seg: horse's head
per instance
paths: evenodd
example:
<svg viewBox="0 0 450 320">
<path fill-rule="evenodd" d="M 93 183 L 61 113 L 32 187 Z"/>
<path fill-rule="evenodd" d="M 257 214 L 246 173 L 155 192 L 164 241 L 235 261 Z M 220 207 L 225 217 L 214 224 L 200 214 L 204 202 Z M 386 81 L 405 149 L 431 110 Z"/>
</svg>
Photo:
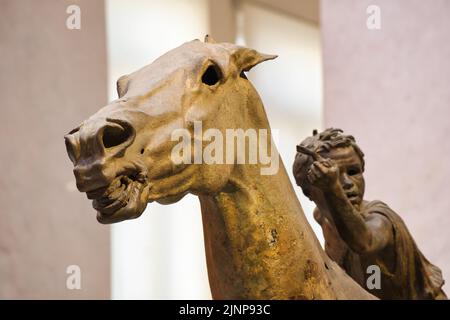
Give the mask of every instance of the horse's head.
<svg viewBox="0 0 450 320">
<path fill-rule="evenodd" d="M 174 147 L 178 142 L 170 137 L 176 129 L 185 129 L 193 133 L 194 122 L 201 121 L 204 129 L 215 128 L 219 130 L 249 127 L 249 119 L 243 115 L 253 111 L 242 112 L 248 105 L 249 95 L 256 95 L 255 91 L 243 73 L 261 62 L 276 57 L 258 53 L 254 50 L 227 43 L 215 43 L 208 38 L 203 42 L 196 40 L 184 44 L 168 52 L 149 65 L 131 74 L 122 77 L 117 81 L 118 99 L 104 107 L 65 136 L 67 152 L 74 165 L 74 172 L 78 189 L 93 200 L 93 206 L 97 211 L 97 220 L 102 223 L 112 223 L 140 216 L 144 210 L 148 201 L 157 201 L 161 203 L 174 203 L 190 192 L 196 194 L 217 192 L 225 186 L 234 165 L 220 164 L 220 170 L 214 165 L 191 164 L 174 162 L 171 155 Z"/>
</svg>

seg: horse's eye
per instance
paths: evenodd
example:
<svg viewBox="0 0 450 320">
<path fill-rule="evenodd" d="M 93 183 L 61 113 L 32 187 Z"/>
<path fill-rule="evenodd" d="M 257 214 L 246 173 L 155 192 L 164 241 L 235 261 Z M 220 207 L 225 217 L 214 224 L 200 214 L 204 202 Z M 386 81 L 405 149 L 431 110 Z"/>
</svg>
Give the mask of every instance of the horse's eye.
<svg viewBox="0 0 450 320">
<path fill-rule="evenodd" d="M 219 68 L 218 67 L 214 65 L 210 65 L 206 70 L 202 76 L 202 82 L 207 85 L 209 86 L 213 86 L 214 85 L 221 80 L 222 76 L 222 75 Z"/>
</svg>

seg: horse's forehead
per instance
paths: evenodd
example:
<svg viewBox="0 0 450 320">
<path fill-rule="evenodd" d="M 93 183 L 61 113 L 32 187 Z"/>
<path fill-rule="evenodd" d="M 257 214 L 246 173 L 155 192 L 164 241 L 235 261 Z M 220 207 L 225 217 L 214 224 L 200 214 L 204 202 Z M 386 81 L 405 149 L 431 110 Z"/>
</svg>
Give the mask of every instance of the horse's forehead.
<svg viewBox="0 0 450 320">
<path fill-rule="evenodd" d="M 190 72 L 194 72 L 198 70 L 206 60 L 211 59 L 222 65 L 224 67 L 227 62 L 228 64 L 229 55 L 227 51 L 223 48 L 218 47 L 198 41 L 191 41 L 169 51 L 158 58 L 150 64 L 133 73 L 133 78 L 137 78 L 141 76 L 150 76 L 153 78 L 157 77 L 161 79 L 181 69 Z"/>
</svg>

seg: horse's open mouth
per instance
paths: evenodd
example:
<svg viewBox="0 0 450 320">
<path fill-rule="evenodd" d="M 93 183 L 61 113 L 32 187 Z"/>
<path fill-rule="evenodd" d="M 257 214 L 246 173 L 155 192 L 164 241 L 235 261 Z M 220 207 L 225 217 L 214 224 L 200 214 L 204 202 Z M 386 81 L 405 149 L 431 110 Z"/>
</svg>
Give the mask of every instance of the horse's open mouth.
<svg viewBox="0 0 450 320">
<path fill-rule="evenodd" d="M 133 174 L 123 174 L 119 175 L 107 186 L 90 191 L 86 193 L 89 199 L 93 199 L 92 206 L 98 213 L 97 217 L 100 222 L 105 223 L 111 223 L 121 221 L 127 219 L 138 217 L 142 212 L 145 209 L 146 203 L 145 199 L 141 199 L 141 195 L 146 185 L 146 180 L 144 176 L 140 174 L 135 173 Z"/>
</svg>

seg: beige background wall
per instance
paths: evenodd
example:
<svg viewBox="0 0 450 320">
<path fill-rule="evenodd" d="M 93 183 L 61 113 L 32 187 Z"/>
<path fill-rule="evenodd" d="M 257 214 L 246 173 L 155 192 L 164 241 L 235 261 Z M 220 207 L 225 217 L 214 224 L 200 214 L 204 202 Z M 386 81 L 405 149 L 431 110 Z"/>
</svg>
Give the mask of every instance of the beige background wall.
<svg viewBox="0 0 450 320">
<path fill-rule="evenodd" d="M 106 102 L 106 61 L 104 11 L 103 1 L 1 0 L 0 5 L 0 94 L 2 102 L 0 109 L 0 146 L 0 298 L 109 298 L 109 228 L 96 223 L 94 211 L 84 196 L 76 191 L 71 170 L 72 166 L 66 155 L 63 135 Z M 66 290 L 66 267 L 74 264 L 81 267 L 81 290 Z M 79 4 L 81 8 L 81 30 L 68 30 L 65 23 L 68 16 L 66 9 L 69 4 Z"/>
<path fill-rule="evenodd" d="M 446 0 L 423 1 L 419 0 L 378 0 L 374 1 L 358 0 L 321 0 L 321 22 L 323 41 L 325 125 L 339 127 L 354 135 L 366 155 L 366 193 L 368 199 L 380 199 L 386 202 L 403 217 L 424 254 L 444 271 L 444 277 L 450 282 L 450 203 L 449 199 L 450 187 L 448 180 L 450 176 L 450 145 L 448 141 L 450 125 L 450 21 L 448 17 L 450 2 Z M 371 4 L 381 7 L 381 30 L 368 30 L 366 26 L 366 8 Z"/>
<path fill-rule="evenodd" d="M 85 196 L 76 191 L 70 163 L 65 153 L 63 135 L 107 102 L 107 82 L 104 4 L 102 0 L 65 1 L 1 0 L 0 5 L 0 92 L 2 99 L 0 110 L 0 202 L 0 298 L 109 298 L 110 284 L 109 228 L 96 223 L 95 214 Z M 445 277 L 450 278 L 450 237 L 447 230 L 450 226 L 448 192 L 450 145 L 445 142 L 449 131 L 450 73 L 450 22 L 448 18 L 450 3 L 445 0 L 435 0 L 431 3 L 418 0 L 321 0 L 321 24 L 323 41 L 325 125 L 341 127 L 355 136 L 366 154 L 367 199 L 383 199 L 403 217 L 426 256 L 443 269 Z M 69 30 L 65 27 L 66 9 L 69 4 L 80 4 L 82 16 L 81 30 Z M 82 290 L 66 290 L 66 267 L 73 264 L 80 265 L 82 273 Z M 370 3 L 381 7 L 381 30 L 371 31 L 366 28 L 366 8 Z M 220 12 L 224 4 L 216 4 L 210 8 L 210 14 Z M 217 37 L 228 38 L 229 33 Z"/>
</svg>

